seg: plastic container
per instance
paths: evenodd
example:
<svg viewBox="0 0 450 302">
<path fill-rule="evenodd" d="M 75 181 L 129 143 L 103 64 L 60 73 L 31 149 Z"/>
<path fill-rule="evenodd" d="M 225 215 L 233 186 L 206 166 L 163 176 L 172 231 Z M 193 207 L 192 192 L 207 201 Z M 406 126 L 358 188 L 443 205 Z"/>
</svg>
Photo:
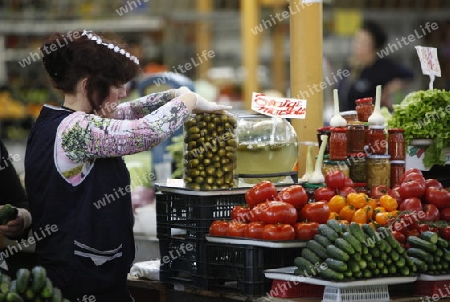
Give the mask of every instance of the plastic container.
<svg viewBox="0 0 450 302">
<path fill-rule="evenodd" d="M 332 127 L 331 130 L 330 140 L 329 142 L 330 150 L 329 159 L 335 161 L 342 161 L 347 159 L 347 133 L 346 135 L 347 130 L 346 127 Z"/>
<path fill-rule="evenodd" d="M 248 296 L 263 296 L 270 292 L 272 280 L 265 278 L 264 270 L 272 268 L 291 266 L 295 258 L 299 256 L 299 248 L 267 248 L 258 246 L 214 243 L 207 243 L 206 256 L 207 264 L 208 286 L 209 290 L 221 290 L 229 292 L 233 291 Z"/>
<path fill-rule="evenodd" d="M 338 288 L 327 286 L 326 285 L 325 289 L 322 302 L 339 302 L 343 301 L 350 302 L 362 302 L 360 301 L 369 302 L 386 302 L 390 301 L 389 291 L 387 285 L 370 285 L 368 286 L 360 286 L 352 288 Z"/>
<path fill-rule="evenodd" d="M 387 152 L 387 139 L 384 126 L 369 126 L 368 135 L 368 147 L 367 153 L 377 155 L 385 155 Z"/>
<path fill-rule="evenodd" d="M 191 115 L 186 121 L 184 125 L 184 181 L 187 188 L 198 190 L 212 190 L 232 188 L 238 186 L 235 177 L 237 144 L 235 132 L 236 124 L 235 118 L 224 114 L 204 113 L 201 114 Z"/>
<path fill-rule="evenodd" d="M 390 155 L 371 155 L 366 157 L 366 168 L 367 186 L 370 191 L 371 187 L 382 185 L 390 187 Z"/>
<path fill-rule="evenodd" d="M 390 187 L 392 188 L 397 185 L 399 185 L 401 177 L 404 175 L 405 171 L 405 165 L 406 161 L 398 160 L 391 160 L 390 175 Z"/>
<path fill-rule="evenodd" d="M 362 122 L 349 122 L 347 128 L 347 152 L 350 153 L 364 152 L 364 146 L 365 132 L 364 123 Z"/>
<path fill-rule="evenodd" d="M 405 151 L 406 149 L 405 144 L 404 133 L 404 129 L 398 128 L 388 129 L 388 153 L 391 157 L 391 160 L 405 160 L 406 156 Z"/>
<path fill-rule="evenodd" d="M 321 285 L 310 284 L 297 282 L 280 280 L 273 280 L 271 289 L 268 294 L 270 297 L 283 298 L 299 298 L 303 297 L 304 298 L 308 297 L 315 298 L 321 298 L 323 295 L 325 286 Z"/>
<path fill-rule="evenodd" d="M 355 101 L 358 120 L 362 122 L 368 122 L 368 119 L 373 112 L 374 108 L 373 99 L 370 97 L 366 98 L 362 98 Z"/>
</svg>

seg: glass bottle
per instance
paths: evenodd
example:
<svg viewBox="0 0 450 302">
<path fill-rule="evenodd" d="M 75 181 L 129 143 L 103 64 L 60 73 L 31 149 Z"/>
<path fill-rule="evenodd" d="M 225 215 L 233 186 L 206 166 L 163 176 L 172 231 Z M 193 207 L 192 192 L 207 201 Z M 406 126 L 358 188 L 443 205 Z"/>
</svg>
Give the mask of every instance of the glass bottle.
<svg viewBox="0 0 450 302">
<path fill-rule="evenodd" d="M 391 157 L 391 160 L 405 160 L 406 155 L 405 150 L 404 129 L 398 128 L 388 129 L 388 153 Z"/>
<path fill-rule="evenodd" d="M 332 129 L 331 127 L 330 144 L 330 150 L 329 159 L 335 161 L 339 161 L 346 160 L 347 158 L 347 133 L 346 135 L 347 130 L 346 127 L 333 127 Z"/>
<path fill-rule="evenodd" d="M 374 107 L 373 101 L 372 97 L 368 97 L 366 98 L 362 98 L 355 101 L 356 105 L 356 109 L 358 117 L 358 120 L 362 122 L 368 122 L 368 120 L 369 116 L 373 113 Z"/>
</svg>

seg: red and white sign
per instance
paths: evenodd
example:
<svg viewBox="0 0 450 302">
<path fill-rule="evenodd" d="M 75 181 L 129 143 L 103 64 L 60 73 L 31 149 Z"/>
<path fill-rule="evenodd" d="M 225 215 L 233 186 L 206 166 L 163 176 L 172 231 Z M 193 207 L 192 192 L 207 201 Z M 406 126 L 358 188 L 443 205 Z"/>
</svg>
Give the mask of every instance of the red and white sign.
<svg viewBox="0 0 450 302">
<path fill-rule="evenodd" d="M 414 48 L 416 48 L 421 64 L 421 68 L 424 75 L 432 75 L 436 76 L 441 77 L 441 70 L 437 54 L 437 48 L 417 46 Z"/>
<path fill-rule="evenodd" d="M 251 109 L 259 113 L 264 114 L 269 116 L 285 118 L 294 118 L 305 119 L 306 115 L 306 109 L 307 101 L 305 100 L 275 97 L 267 96 L 261 93 L 255 93 L 255 91 L 252 95 Z"/>
</svg>

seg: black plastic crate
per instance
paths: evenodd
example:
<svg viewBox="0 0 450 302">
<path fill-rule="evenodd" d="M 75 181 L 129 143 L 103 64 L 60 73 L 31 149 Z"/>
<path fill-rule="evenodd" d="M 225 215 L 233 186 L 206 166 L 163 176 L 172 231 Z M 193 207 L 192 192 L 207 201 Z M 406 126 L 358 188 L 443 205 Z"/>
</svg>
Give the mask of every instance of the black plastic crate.
<svg viewBox="0 0 450 302">
<path fill-rule="evenodd" d="M 230 220 L 231 216 L 231 211 L 235 205 L 245 204 L 245 190 L 235 192 L 231 191 L 227 194 L 222 191 L 209 193 L 201 192 L 191 192 L 185 194 L 168 192 L 156 192 L 156 199 L 157 225 L 157 236 L 172 236 L 174 229 L 179 229 L 185 232 L 187 237 L 199 239 L 204 239 L 204 235 L 208 233 L 210 224 L 215 220 L 224 219 Z"/>
<path fill-rule="evenodd" d="M 169 237 L 161 236 L 159 239 L 160 255 L 161 259 L 160 274 L 160 281 L 171 283 L 178 283 L 203 289 L 207 289 L 207 270 L 205 262 L 206 256 L 206 244 L 203 240 L 195 239 L 191 239 L 184 237 Z"/>
<path fill-rule="evenodd" d="M 270 291 L 272 281 L 264 277 L 264 270 L 272 268 L 276 268 L 288 266 L 292 266 L 295 258 L 301 255 L 301 248 L 270 248 L 248 245 L 223 244 L 215 243 L 206 243 L 206 256 L 208 283 L 208 289 L 213 290 L 220 290 L 235 291 L 248 296 L 260 296 L 264 295 Z"/>
</svg>

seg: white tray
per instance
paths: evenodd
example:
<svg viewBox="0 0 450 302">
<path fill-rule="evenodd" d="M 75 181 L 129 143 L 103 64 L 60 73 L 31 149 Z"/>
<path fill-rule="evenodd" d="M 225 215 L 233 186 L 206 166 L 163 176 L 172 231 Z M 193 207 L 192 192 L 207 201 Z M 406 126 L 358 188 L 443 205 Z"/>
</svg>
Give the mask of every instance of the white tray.
<svg viewBox="0 0 450 302">
<path fill-rule="evenodd" d="M 353 281 L 345 282 L 337 282 L 329 281 L 311 277 L 307 277 L 295 275 L 293 273 L 296 268 L 297 267 L 294 266 L 282 268 L 265 270 L 265 277 L 269 279 L 281 280 L 288 281 L 299 282 L 318 285 L 322 285 L 337 288 L 352 288 L 361 286 L 382 285 L 390 285 L 395 284 L 408 283 L 413 282 L 417 280 L 417 276 L 407 277 L 390 277 L 374 278 L 370 279 Z"/>
<path fill-rule="evenodd" d="M 255 246 L 265 247 L 272 248 L 288 248 L 305 247 L 307 242 L 308 241 L 271 241 L 252 239 L 243 239 L 227 237 L 213 236 L 205 235 L 206 240 L 209 242 L 228 244 L 250 245 Z"/>
<path fill-rule="evenodd" d="M 434 275 L 420 274 L 417 280 L 422 281 L 444 281 L 449 280 L 450 282 L 450 274 L 442 275 Z"/>
</svg>

